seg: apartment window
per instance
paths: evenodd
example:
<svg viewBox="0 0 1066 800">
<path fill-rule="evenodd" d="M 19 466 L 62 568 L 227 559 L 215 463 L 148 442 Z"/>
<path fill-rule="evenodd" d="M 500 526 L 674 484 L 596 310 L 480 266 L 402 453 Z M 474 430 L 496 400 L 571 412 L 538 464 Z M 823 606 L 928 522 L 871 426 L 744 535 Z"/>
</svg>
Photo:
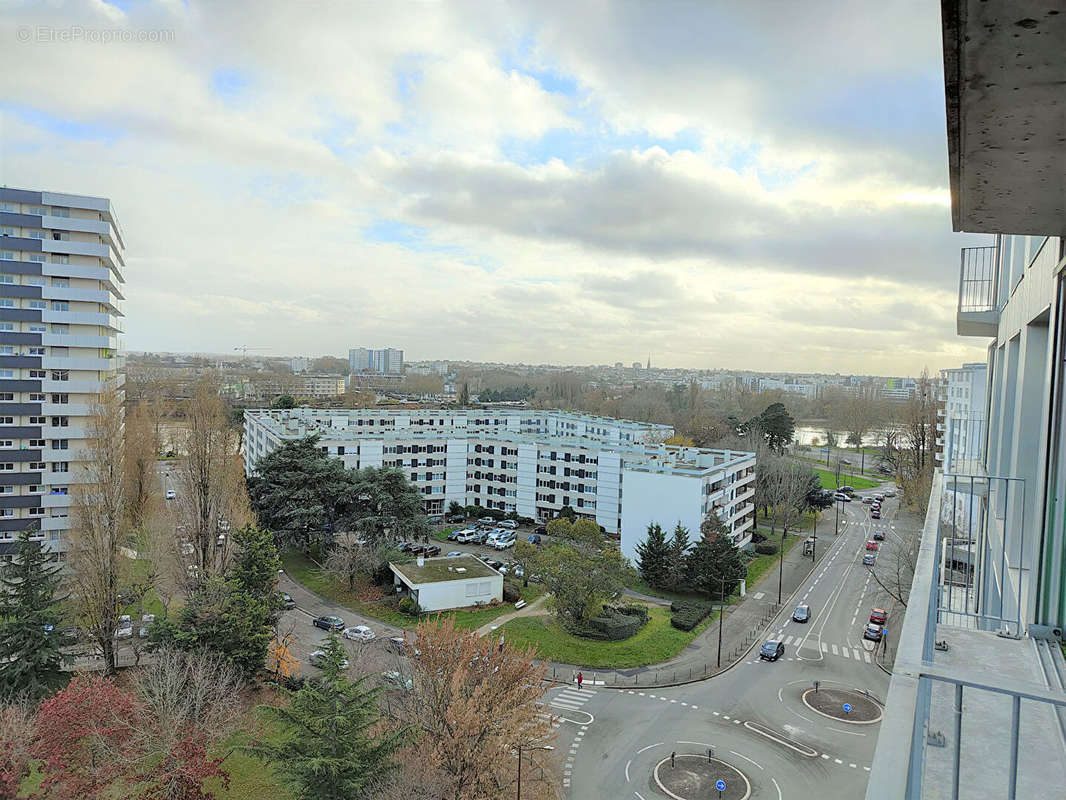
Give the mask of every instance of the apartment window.
<svg viewBox="0 0 1066 800">
<path fill-rule="evenodd" d="M 69 256 L 60 254 L 51 254 L 51 262 L 56 264 L 67 265 L 69 264 Z"/>
<path fill-rule="evenodd" d="M 0 510 L 0 517 L 8 517 L 6 518 L 14 517 L 14 509 L 4 508 Z"/>
<path fill-rule="evenodd" d="M 51 419 L 51 425 L 54 427 L 65 427 L 69 426 L 69 416 L 53 416 Z"/>
<path fill-rule="evenodd" d="M 15 300 L 10 298 L 0 298 L 0 307 L 7 308 L 15 308 Z"/>
<path fill-rule="evenodd" d="M 28 462 L 29 471 L 43 471 L 45 468 L 45 462 Z"/>
<path fill-rule="evenodd" d="M 14 486 L 0 486 L 0 494 L 14 494 Z"/>
<path fill-rule="evenodd" d="M 14 323 L 5 321 L 0 323 L 0 331 L 14 331 Z"/>
<path fill-rule="evenodd" d="M 32 439 L 28 441 L 31 448 L 43 448 L 45 445 L 45 440 L 41 439 Z"/>
<path fill-rule="evenodd" d="M 28 354 L 32 356 L 44 356 L 46 352 L 44 347 L 32 346 L 28 348 Z"/>
<path fill-rule="evenodd" d="M 51 449 L 56 450 L 69 450 L 69 439 L 55 439 L 51 441 Z"/>
<path fill-rule="evenodd" d="M 15 260 L 15 253 L 12 251 L 0 250 L 0 259 L 9 260 Z"/>
<path fill-rule="evenodd" d="M 42 287 L 46 286 L 46 278 L 39 276 L 25 276 L 24 282 L 26 285 Z"/>
<path fill-rule="evenodd" d="M 53 486 L 50 491 L 50 495 L 68 495 L 68 487 L 64 486 Z"/>
<path fill-rule="evenodd" d="M 29 416 L 29 424 L 34 425 L 41 425 L 45 424 L 46 418 L 42 415 L 35 416 Z"/>
<path fill-rule="evenodd" d="M 30 323 L 28 327 L 29 332 L 43 333 L 47 332 L 47 328 L 45 325 L 37 323 Z"/>
<path fill-rule="evenodd" d="M 0 355 L 14 355 L 14 347 L 9 345 L 0 345 Z"/>
<path fill-rule="evenodd" d="M 31 206 L 27 212 L 25 212 L 29 214 L 43 216 L 48 215 L 48 208 L 41 206 Z"/>
<path fill-rule="evenodd" d="M 0 416 L 0 425 L 14 425 L 14 420 L 13 416 Z"/>
<path fill-rule="evenodd" d="M 51 215 L 55 217 L 69 218 L 70 212 L 68 208 L 57 207 L 53 207 L 52 210 Z"/>
<path fill-rule="evenodd" d="M 30 230 L 27 234 L 28 238 L 33 239 L 41 240 L 45 239 L 45 232 L 42 230 L 38 230 Z"/>
<path fill-rule="evenodd" d="M 13 440 L 0 440 L 0 448 L 9 449 L 13 447 Z"/>
<path fill-rule="evenodd" d="M 59 335 L 67 335 L 69 332 L 69 324 L 51 324 L 51 333 Z M 39 329 L 43 332 L 44 328 Z M 30 330 L 33 330 L 32 325 Z"/>
<path fill-rule="evenodd" d="M 63 277 L 52 277 L 52 286 L 55 288 L 69 288 L 69 278 Z"/>
<path fill-rule="evenodd" d="M 52 231 L 52 240 L 57 241 L 69 241 L 70 237 L 69 232 L 63 231 Z"/>
<path fill-rule="evenodd" d="M 31 253 L 28 258 L 29 262 L 39 263 L 44 263 L 46 259 L 45 255 L 40 253 Z"/>
<path fill-rule="evenodd" d="M 29 370 L 29 377 L 32 379 L 44 379 L 46 376 L 46 370 Z"/>
<path fill-rule="evenodd" d="M 66 312 L 70 310 L 68 301 L 61 301 L 53 300 L 51 303 L 51 310 L 54 311 Z"/>
<path fill-rule="evenodd" d="M 47 303 L 43 300 L 38 300 L 32 299 L 28 301 L 28 308 L 32 309 L 41 310 L 45 310 L 47 307 Z"/>
<path fill-rule="evenodd" d="M 34 507 L 29 509 L 29 516 L 33 517 L 36 516 L 44 516 L 44 511 L 43 507 Z"/>
<path fill-rule="evenodd" d="M 51 403 L 56 404 L 69 404 L 69 394 L 65 393 L 51 393 Z"/>
<path fill-rule="evenodd" d="M 30 402 L 45 402 L 45 395 L 42 393 L 30 393 L 29 398 Z"/>
<path fill-rule="evenodd" d="M 14 471 L 15 467 L 15 464 L 10 462 L 0 462 L 0 471 Z"/>
<path fill-rule="evenodd" d="M 10 402 L 14 400 L 14 394 L 9 392 L 2 392 L 0 395 L 0 402 Z"/>
<path fill-rule="evenodd" d="M 0 274 L 0 283 L 9 284 L 15 284 L 15 276 L 4 272 L 3 274 Z"/>
<path fill-rule="evenodd" d="M 64 461 L 62 462 L 52 462 L 52 473 L 65 473 L 69 472 L 69 462 Z"/>
<path fill-rule="evenodd" d="M 55 381 L 69 381 L 69 370 L 53 370 L 51 374 L 51 379 Z"/>
<path fill-rule="evenodd" d="M 14 370 L 10 369 L 0 369 L 0 378 L 14 378 Z"/>
</svg>

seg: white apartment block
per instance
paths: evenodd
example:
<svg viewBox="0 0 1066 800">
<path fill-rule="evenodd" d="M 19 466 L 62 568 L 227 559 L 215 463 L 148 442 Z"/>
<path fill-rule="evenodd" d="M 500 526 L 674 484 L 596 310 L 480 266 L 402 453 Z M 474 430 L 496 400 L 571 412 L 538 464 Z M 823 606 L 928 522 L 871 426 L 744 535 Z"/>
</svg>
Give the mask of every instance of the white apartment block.
<svg viewBox="0 0 1066 800">
<path fill-rule="evenodd" d="M 529 409 L 453 410 L 343 410 L 292 409 L 245 411 L 245 468 L 252 476 L 257 460 L 286 442 L 317 433 L 323 451 L 342 460 L 347 468 L 400 467 L 424 496 L 426 513 L 442 513 L 452 501 L 546 521 L 569 505 L 579 516 L 596 522 L 611 534 L 621 534 L 623 553 L 632 559 L 650 521 L 672 528 L 679 520 L 696 536 L 703 517 L 713 509 L 726 524 L 737 546 L 749 545 L 754 526 L 754 453 L 659 445 L 673 432 L 669 426 L 561 412 Z"/>
<path fill-rule="evenodd" d="M 987 365 L 983 363 L 968 363 L 959 368 L 941 370 L 938 392 L 935 460 L 945 474 L 973 475 L 983 459 L 987 395 Z M 981 507 L 980 491 L 973 491 L 965 479 L 952 481 L 952 490 L 943 493 L 941 512 L 942 521 L 964 536 Z"/>
<path fill-rule="evenodd" d="M 120 347 L 124 241 L 109 199 L 0 187 L 0 556 L 11 556 L 16 532 L 28 528 L 62 559 L 66 545 L 64 533 L 69 530 L 74 475 L 87 456 L 88 417 L 99 394 L 108 389 L 122 390 L 125 377 Z"/>
<path fill-rule="evenodd" d="M 349 350 L 349 365 L 351 373 L 364 373 L 368 372 L 383 375 L 391 375 L 398 376 L 403 374 L 404 354 L 402 350 L 392 348 L 374 349 L 360 347 Z"/>
</svg>

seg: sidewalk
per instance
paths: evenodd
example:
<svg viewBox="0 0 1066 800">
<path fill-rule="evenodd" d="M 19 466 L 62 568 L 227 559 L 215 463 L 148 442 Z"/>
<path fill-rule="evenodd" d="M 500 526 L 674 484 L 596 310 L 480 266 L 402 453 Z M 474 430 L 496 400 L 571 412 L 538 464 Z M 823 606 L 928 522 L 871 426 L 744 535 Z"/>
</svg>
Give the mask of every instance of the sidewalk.
<svg viewBox="0 0 1066 800">
<path fill-rule="evenodd" d="M 722 629 L 721 668 L 717 666 L 719 623 L 717 619 L 673 659 L 658 664 L 626 669 L 597 669 L 568 664 L 552 662 L 549 667 L 548 678 L 568 683 L 575 671 L 582 671 L 587 685 L 658 687 L 681 684 L 719 674 L 743 659 L 749 649 L 761 643 L 763 631 L 781 608 L 777 603 L 778 568 L 774 568 L 763 575 L 756 585 L 748 588 L 744 601 L 727 607 Z M 802 555 L 802 547 L 796 544 L 785 557 L 783 576 L 782 605 L 787 605 L 793 592 L 803 584 L 814 568 L 839 540 L 823 522 L 824 533 L 820 533 L 817 561 Z"/>
<path fill-rule="evenodd" d="M 533 603 L 515 611 L 507 613 L 476 629 L 477 636 L 486 636 L 493 630 L 501 626 L 507 622 L 518 617 L 533 616 L 540 616 L 543 612 L 542 606 L 549 595 L 545 594 L 537 598 Z"/>
</svg>

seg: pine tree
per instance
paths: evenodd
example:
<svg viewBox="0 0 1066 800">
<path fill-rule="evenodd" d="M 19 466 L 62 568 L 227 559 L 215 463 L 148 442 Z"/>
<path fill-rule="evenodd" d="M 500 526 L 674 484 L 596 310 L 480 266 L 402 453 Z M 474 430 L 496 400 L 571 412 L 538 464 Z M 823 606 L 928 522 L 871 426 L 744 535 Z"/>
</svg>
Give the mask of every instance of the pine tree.
<svg viewBox="0 0 1066 800">
<path fill-rule="evenodd" d="M 668 566 L 671 555 L 671 548 L 660 525 L 655 522 L 648 525 L 645 541 L 636 544 L 637 560 L 637 567 L 640 575 L 650 586 L 661 589 L 666 588 L 668 580 Z"/>
<path fill-rule="evenodd" d="M 746 575 L 746 568 L 738 550 L 727 536 L 720 535 L 710 540 L 704 539 L 698 542 L 688 555 L 686 560 L 689 574 L 694 588 L 711 599 L 720 600 L 731 594 Z"/>
<path fill-rule="evenodd" d="M 682 525 L 679 521 L 675 527 L 672 538 L 669 544 L 670 552 L 667 564 L 667 588 L 674 591 L 683 591 L 687 586 L 688 582 L 687 555 L 691 546 L 688 529 Z"/>
<path fill-rule="evenodd" d="M 344 675 L 346 653 L 339 639 L 332 634 L 324 647 L 326 654 L 322 678 L 308 681 L 296 692 L 284 690 L 291 701 L 286 707 L 265 706 L 263 710 L 281 724 L 283 737 L 257 741 L 248 751 L 268 763 L 292 788 L 296 796 L 310 800 L 358 800 L 380 795 L 382 783 L 396 767 L 391 755 L 408 739 L 406 729 L 380 735 L 374 729 L 381 720 L 377 699 L 382 689 L 366 687 L 367 676 L 351 681 Z"/>
<path fill-rule="evenodd" d="M 61 667 L 65 657 L 60 650 L 57 626 L 60 621 L 56 593 L 60 586 L 59 565 L 50 563 L 50 557 L 37 541 L 30 541 L 30 530 L 22 530 L 18 538 L 18 548 L 15 560 L 0 564 L 0 695 L 24 693 L 35 698 L 44 697 L 63 684 L 64 676 Z"/>
</svg>

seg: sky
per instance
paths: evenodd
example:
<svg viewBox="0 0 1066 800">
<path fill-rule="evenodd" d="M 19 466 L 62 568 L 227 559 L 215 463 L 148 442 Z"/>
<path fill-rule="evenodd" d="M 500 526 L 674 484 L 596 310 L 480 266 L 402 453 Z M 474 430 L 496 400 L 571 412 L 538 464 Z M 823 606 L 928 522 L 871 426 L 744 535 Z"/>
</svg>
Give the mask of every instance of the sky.
<svg viewBox="0 0 1066 800">
<path fill-rule="evenodd" d="M 0 0 L 0 184 L 110 197 L 126 234 L 126 347 L 132 350 L 223 353 L 247 344 L 265 355 L 344 355 L 351 346 L 400 347 L 408 358 L 575 364 L 643 361 L 673 367 L 908 375 L 983 359 L 983 350 L 953 333 L 960 247 L 988 243 L 982 237 L 951 233 L 939 20 L 935 3 L 582 1 L 387 2 Z"/>
</svg>

